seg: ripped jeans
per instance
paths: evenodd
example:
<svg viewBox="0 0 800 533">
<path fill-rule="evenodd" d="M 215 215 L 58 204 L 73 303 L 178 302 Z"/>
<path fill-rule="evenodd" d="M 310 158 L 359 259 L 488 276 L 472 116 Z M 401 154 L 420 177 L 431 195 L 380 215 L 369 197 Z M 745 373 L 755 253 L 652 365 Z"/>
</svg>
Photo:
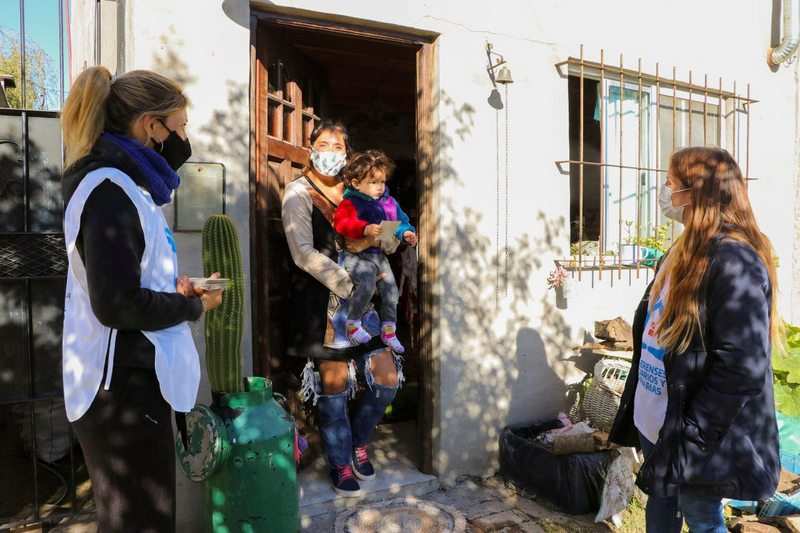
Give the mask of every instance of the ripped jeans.
<svg viewBox="0 0 800 533">
<path fill-rule="evenodd" d="M 305 400 L 312 400 L 318 410 L 319 430 L 329 465 L 333 467 L 350 464 L 353 449 L 367 444 L 386 409 L 393 400 L 404 379 L 402 368 L 402 358 L 394 353 L 398 382 L 396 387 L 390 387 L 376 383 L 369 364 L 372 357 L 385 353 L 383 349 L 379 349 L 350 361 L 350 373 L 347 389 L 342 393 L 327 395 L 322 393 L 320 378 L 315 369 L 314 362 L 310 360 L 303 371 L 302 380 L 302 393 Z M 362 376 L 367 386 L 352 413 L 348 413 L 348 404 L 350 399 L 355 397 L 358 386 L 358 374 Z"/>
</svg>

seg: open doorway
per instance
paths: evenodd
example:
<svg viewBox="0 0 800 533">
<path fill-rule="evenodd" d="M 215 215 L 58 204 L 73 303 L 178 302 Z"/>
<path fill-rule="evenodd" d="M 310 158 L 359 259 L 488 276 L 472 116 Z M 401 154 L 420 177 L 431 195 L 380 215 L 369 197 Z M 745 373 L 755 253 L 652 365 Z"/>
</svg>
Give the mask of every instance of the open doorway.
<svg viewBox="0 0 800 533">
<path fill-rule="evenodd" d="M 272 377 L 276 390 L 288 392 L 292 412 L 316 449 L 311 452 L 312 462 L 301 477 L 316 469 L 321 477 L 324 464 L 309 413 L 293 399 L 299 386 L 297 378 L 305 361 L 283 356 L 286 310 L 289 306 L 287 280 L 291 261 L 281 223 L 280 203 L 285 185 L 302 174 L 308 159 L 309 136 L 321 118 L 340 120 L 349 128 L 353 150 L 381 149 L 398 165 L 389 187 L 418 230 L 420 241 L 419 249 L 401 247 L 390 259 L 401 294 L 398 310 L 398 334 L 406 349 L 404 369 L 406 380 L 377 435 L 376 450 L 391 448 L 385 459 L 430 473 L 432 469 L 433 400 L 434 392 L 428 289 L 424 280 L 433 279 L 430 257 L 432 229 L 430 123 L 419 118 L 430 116 L 432 101 L 431 45 L 416 38 L 367 32 L 338 26 L 263 15 L 253 20 L 251 104 L 251 133 L 252 233 L 254 332 L 254 372 Z"/>
</svg>

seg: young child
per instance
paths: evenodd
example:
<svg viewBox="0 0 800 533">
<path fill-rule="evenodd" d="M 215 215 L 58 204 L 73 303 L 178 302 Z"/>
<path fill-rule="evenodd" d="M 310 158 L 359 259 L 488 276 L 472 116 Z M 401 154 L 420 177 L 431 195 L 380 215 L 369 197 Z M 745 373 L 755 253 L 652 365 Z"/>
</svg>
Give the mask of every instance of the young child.
<svg viewBox="0 0 800 533">
<path fill-rule="evenodd" d="M 343 200 L 334 213 L 334 228 L 340 235 L 353 240 L 365 237 L 376 237 L 380 235 L 380 223 L 384 221 L 401 221 L 394 236 L 412 246 L 417 244 L 415 229 L 395 199 L 389 193 L 386 182 L 393 172 L 395 166 L 391 159 L 379 150 L 368 150 L 353 156 L 343 172 L 343 177 L 346 188 Z M 405 349 L 396 337 L 397 308 L 399 293 L 388 259 L 381 248 L 373 247 L 359 253 L 342 252 L 341 263 L 351 276 L 355 287 L 349 301 L 347 332 L 350 342 L 355 345 L 369 342 L 372 336 L 361 326 L 361 318 L 366 311 L 377 288 L 380 295 L 381 338 L 384 344 L 397 353 L 403 353 Z"/>
</svg>

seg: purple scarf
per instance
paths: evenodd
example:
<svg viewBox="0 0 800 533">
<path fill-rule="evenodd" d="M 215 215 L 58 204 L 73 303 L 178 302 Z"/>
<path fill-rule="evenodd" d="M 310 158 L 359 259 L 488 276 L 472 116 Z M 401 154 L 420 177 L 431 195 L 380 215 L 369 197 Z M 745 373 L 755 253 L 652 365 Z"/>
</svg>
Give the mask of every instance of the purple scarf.
<svg viewBox="0 0 800 533">
<path fill-rule="evenodd" d="M 146 181 L 146 187 L 157 206 L 161 206 L 170 202 L 172 193 L 180 184 L 180 179 L 176 172 L 170 167 L 165 158 L 152 149 L 130 137 L 110 132 L 104 132 L 101 137 L 112 142 L 119 147 L 133 159 Z"/>
</svg>

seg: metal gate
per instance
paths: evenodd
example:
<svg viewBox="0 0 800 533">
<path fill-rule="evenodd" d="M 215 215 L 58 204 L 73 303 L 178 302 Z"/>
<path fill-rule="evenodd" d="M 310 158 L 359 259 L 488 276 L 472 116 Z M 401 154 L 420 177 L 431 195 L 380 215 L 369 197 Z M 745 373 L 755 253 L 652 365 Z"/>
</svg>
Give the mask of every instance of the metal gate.
<svg viewBox="0 0 800 533">
<path fill-rule="evenodd" d="M 61 373 L 61 336 L 67 263 L 62 228 L 63 206 L 60 181 L 63 161 L 59 114 L 55 112 L 0 109 L 0 473 L 0 530 L 31 524 L 54 524 L 81 511 L 91 499 L 90 483 L 65 414 Z"/>
<path fill-rule="evenodd" d="M 4 2 L 4 17 L 0 24 L 0 54 L 6 59 L 0 74 L 0 137 L 0 531 L 25 526 L 38 526 L 45 530 L 91 508 L 91 487 L 77 442 L 66 419 L 61 372 L 61 337 L 67 264 L 62 226 L 63 212 L 61 181 L 63 150 L 58 110 L 63 106 L 68 80 L 65 70 L 68 27 L 64 23 L 70 8 L 69 0 L 22 0 Z"/>
</svg>

